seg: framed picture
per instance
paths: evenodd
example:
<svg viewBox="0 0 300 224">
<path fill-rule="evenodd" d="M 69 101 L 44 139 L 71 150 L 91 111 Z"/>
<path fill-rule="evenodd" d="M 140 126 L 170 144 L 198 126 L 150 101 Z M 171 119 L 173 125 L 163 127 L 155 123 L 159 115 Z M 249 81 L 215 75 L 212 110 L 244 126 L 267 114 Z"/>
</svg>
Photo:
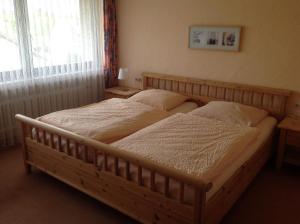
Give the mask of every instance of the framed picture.
<svg viewBox="0 0 300 224">
<path fill-rule="evenodd" d="M 216 50 L 235 51 L 239 51 L 240 41 L 240 37 L 241 27 L 231 27 L 223 26 L 225 27 L 211 26 L 191 26 L 189 32 L 189 47 L 195 49 L 209 49 Z"/>
</svg>

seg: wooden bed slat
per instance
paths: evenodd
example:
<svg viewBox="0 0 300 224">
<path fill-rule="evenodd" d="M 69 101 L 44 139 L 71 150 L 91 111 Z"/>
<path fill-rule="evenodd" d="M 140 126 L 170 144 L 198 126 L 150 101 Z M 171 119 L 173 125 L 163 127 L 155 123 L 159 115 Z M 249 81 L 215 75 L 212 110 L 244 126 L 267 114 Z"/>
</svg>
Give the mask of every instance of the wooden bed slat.
<svg viewBox="0 0 300 224">
<path fill-rule="evenodd" d="M 114 171 L 116 176 L 120 175 L 119 174 L 119 160 L 116 156 L 114 159 Z"/>
<path fill-rule="evenodd" d="M 138 166 L 138 185 L 142 186 L 143 182 L 142 177 L 142 167 L 140 166 Z"/>
<path fill-rule="evenodd" d="M 169 185 L 170 181 L 169 177 L 166 176 L 164 179 L 164 193 L 166 197 L 169 197 Z"/>
<path fill-rule="evenodd" d="M 52 132 L 50 135 L 50 146 L 51 148 L 55 148 L 54 138 L 54 134 Z"/>
<path fill-rule="evenodd" d="M 185 190 L 184 183 L 182 182 L 180 182 L 179 191 L 179 200 L 182 204 L 184 201 L 184 188 Z"/>
<path fill-rule="evenodd" d="M 33 130 L 34 130 L 32 126 L 29 125 L 29 128 L 30 132 L 29 130 L 30 135 L 30 139 L 31 139 L 35 138 L 33 136 Z"/>
<path fill-rule="evenodd" d="M 128 161 L 126 161 L 126 165 L 125 172 L 126 172 L 125 175 L 127 180 L 131 180 L 130 171 L 130 162 Z"/>
<path fill-rule="evenodd" d="M 155 172 L 154 171 L 150 171 L 150 189 L 153 191 L 157 190 L 155 188 Z"/>
<path fill-rule="evenodd" d="M 95 167 L 99 168 L 98 165 L 98 150 L 97 152 L 96 148 L 91 149 L 93 150 L 93 163 Z"/>
<path fill-rule="evenodd" d="M 66 146 L 67 154 L 70 155 L 71 155 L 71 150 L 70 143 L 70 139 L 67 139 L 66 142 Z"/>
<path fill-rule="evenodd" d="M 35 128 L 36 132 L 36 137 L 38 144 L 40 141 L 40 134 L 39 136 L 40 132 L 39 128 Z"/>
<path fill-rule="evenodd" d="M 46 146 L 47 145 L 46 132 L 44 129 L 42 132 L 43 142 Z"/>
<path fill-rule="evenodd" d="M 76 141 L 75 146 L 75 156 L 78 160 L 79 158 L 79 145 Z"/>
<path fill-rule="evenodd" d="M 58 137 L 58 148 L 61 153 L 63 151 L 62 146 L 62 138 L 59 134 Z"/>
<path fill-rule="evenodd" d="M 104 154 L 104 171 L 107 171 L 108 169 L 108 156 L 105 152 Z"/>
<path fill-rule="evenodd" d="M 84 162 L 88 162 L 88 147 L 86 146 L 84 146 L 83 153 L 83 160 Z"/>
</svg>

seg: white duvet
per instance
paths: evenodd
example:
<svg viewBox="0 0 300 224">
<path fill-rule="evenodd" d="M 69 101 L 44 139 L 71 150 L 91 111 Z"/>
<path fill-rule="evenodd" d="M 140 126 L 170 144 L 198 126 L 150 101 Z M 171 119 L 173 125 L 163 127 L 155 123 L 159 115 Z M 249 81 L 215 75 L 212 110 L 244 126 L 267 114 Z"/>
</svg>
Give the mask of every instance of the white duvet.
<svg viewBox="0 0 300 224">
<path fill-rule="evenodd" d="M 130 101 L 124 99 L 115 98 L 107 100 L 101 102 L 78 108 L 59 111 L 42 116 L 38 120 L 73 132 L 80 135 L 95 139 L 102 142 L 109 143 L 129 135 L 170 115 L 167 112 L 159 110 L 147 105 L 138 102 Z"/>
<path fill-rule="evenodd" d="M 160 121 L 137 132 L 127 137 L 113 143 L 112 145 L 126 151 L 132 152 L 155 163 L 193 175 L 196 177 L 209 177 L 211 182 L 215 172 L 220 172 L 221 169 L 240 153 L 254 140 L 258 134 L 257 128 L 227 124 L 221 121 L 214 120 L 192 115 L 179 113 Z"/>
</svg>

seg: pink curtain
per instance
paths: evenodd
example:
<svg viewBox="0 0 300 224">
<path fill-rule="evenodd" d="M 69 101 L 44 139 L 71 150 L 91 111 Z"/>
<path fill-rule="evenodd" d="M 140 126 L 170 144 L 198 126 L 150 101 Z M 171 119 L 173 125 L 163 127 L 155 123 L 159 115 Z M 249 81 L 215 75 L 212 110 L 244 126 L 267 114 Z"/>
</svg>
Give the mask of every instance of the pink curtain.
<svg viewBox="0 0 300 224">
<path fill-rule="evenodd" d="M 116 5 L 116 0 L 104 0 L 104 33 L 105 41 L 104 39 L 105 52 L 104 50 L 105 54 L 104 71 L 106 80 L 106 87 L 112 87 L 118 85 L 118 55 L 117 32 L 117 28 Z"/>
</svg>

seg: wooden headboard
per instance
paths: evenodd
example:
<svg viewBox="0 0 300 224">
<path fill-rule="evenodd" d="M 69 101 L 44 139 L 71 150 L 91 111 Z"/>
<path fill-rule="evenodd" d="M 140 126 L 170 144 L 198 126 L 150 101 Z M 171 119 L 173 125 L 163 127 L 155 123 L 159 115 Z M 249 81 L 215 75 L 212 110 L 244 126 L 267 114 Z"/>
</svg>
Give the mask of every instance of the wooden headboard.
<svg viewBox="0 0 300 224">
<path fill-rule="evenodd" d="M 282 119 L 286 114 L 286 109 L 287 101 L 292 91 L 287 90 L 241 84 L 208 80 L 206 80 L 191 78 L 153 73 L 143 73 L 143 89 L 155 88 L 158 89 L 163 89 L 180 93 L 188 96 L 196 100 L 199 100 L 204 103 L 208 103 L 209 101 L 218 100 L 236 102 L 256 107 L 267 110 L 270 114 L 278 119 Z"/>
</svg>

